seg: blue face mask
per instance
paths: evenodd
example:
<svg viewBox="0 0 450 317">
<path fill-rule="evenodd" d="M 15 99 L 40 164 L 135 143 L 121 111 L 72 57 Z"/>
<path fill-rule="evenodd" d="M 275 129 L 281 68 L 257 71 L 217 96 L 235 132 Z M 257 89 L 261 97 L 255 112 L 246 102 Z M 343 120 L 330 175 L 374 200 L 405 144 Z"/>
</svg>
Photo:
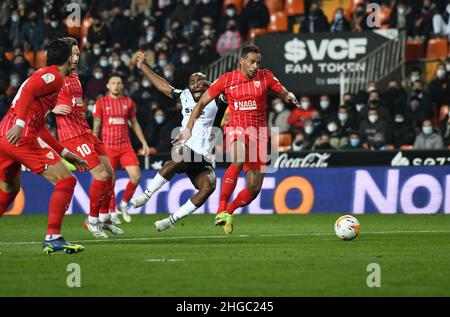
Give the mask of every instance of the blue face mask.
<svg viewBox="0 0 450 317">
<path fill-rule="evenodd" d="M 359 146 L 360 142 L 360 140 L 358 139 L 350 139 L 350 143 L 352 147 L 356 147 Z"/>
<path fill-rule="evenodd" d="M 163 116 L 155 116 L 155 121 L 157 124 L 161 124 L 165 121 L 165 117 Z"/>
</svg>

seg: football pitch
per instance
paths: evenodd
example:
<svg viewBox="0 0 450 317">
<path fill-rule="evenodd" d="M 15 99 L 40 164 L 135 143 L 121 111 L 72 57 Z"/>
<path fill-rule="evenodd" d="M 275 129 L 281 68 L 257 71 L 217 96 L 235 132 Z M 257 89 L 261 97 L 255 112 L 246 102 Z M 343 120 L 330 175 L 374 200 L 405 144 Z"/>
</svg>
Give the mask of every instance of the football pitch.
<svg viewBox="0 0 450 317">
<path fill-rule="evenodd" d="M 255 296 L 260 297 L 297 296 L 450 296 L 450 215 L 356 215 L 362 226 L 360 237 L 352 241 L 340 241 L 334 234 L 333 225 L 338 216 L 334 214 L 308 215 L 236 215 L 235 230 L 232 236 L 225 236 L 222 230 L 213 225 L 213 215 L 194 215 L 186 218 L 169 230 L 157 234 L 152 223 L 165 215 L 144 215 L 134 216 L 131 223 L 121 225 L 126 235 L 105 240 L 96 240 L 82 226 L 83 216 L 66 216 L 63 225 L 64 236 L 68 241 L 83 244 L 86 248 L 84 252 L 72 255 L 61 253 L 42 255 L 41 241 L 46 228 L 47 215 L 9 216 L 0 218 L 0 296 L 184 296 L 189 297 L 208 296 Z M 68 287 L 67 280 L 74 271 L 67 268 L 70 263 L 78 264 L 80 287 Z M 372 269 L 378 263 L 380 271 Z"/>
</svg>

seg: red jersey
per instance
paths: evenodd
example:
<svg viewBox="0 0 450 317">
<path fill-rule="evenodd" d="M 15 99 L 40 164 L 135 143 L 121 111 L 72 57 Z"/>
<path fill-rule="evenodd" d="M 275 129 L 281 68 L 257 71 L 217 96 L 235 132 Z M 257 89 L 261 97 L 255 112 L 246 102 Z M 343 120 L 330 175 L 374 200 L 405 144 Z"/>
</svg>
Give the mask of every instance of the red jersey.
<svg viewBox="0 0 450 317">
<path fill-rule="evenodd" d="M 283 87 L 273 74 L 273 73 L 266 69 L 258 70 L 256 75 L 252 78 L 248 78 L 243 75 L 240 70 L 225 73 L 220 77 L 209 87 L 208 92 L 211 98 L 216 98 L 220 93 L 224 93 L 229 105 L 230 115 L 228 126 L 233 127 L 240 127 L 245 128 L 252 127 L 256 128 L 263 127 L 267 127 L 266 113 L 267 99 L 269 89 L 277 94 L 282 92 Z"/>
<path fill-rule="evenodd" d="M 63 79 L 58 70 L 57 66 L 53 65 L 42 68 L 33 73 L 20 87 L 6 115 L 0 123 L 0 136 L 4 136 L 16 123 L 17 119 L 24 121 L 22 137 L 20 142 L 25 143 L 31 138 L 36 138 L 39 133 L 46 122 L 45 118 L 48 113 L 55 107 L 59 92 L 63 84 Z"/>
<path fill-rule="evenodd" d="M 132 147 L 129 136 L 129 129 L 128 120 L 134 118 L 136 115 L 136 107 L 131 98 L 124 96 L 115 99 L 109 96 L 107 96 L 97 99 L 93 112 L 94 117 L 102 120 L 101 138 L 106 148 L 119 149 L 128 147 Z"/>
<path fill-rule="evenodd" d="M 73 110 L 67 115 L 57 115 L 56 118 L 58 129 L 58 137 L 60 142 L 88 133 L 92 133 L 92 131 L 86 120 L 85 113 L 83 110 L 82 89 L 81 84 L 76 73 L 71 73 L 70 75 L 64 78 L 64 83 L 58 96 L 57 105 L 67 105 Z"/>
</svg>

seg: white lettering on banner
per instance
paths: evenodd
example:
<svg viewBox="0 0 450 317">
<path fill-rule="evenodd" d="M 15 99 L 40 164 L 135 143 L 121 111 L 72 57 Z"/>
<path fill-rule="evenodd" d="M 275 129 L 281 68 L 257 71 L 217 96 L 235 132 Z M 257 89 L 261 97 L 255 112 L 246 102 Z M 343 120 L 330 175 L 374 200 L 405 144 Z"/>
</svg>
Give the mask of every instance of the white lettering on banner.
<svg viewBox="0 0 450 317">
<path fill-rule="evenodd" d="M 429 157 L 424 159 L 419 157 L 412 159 L 412 164 L 410 164 L 410 160 L 408 158 L 404 157 L 402 152 L 398 152 L 392 160 L 391 162 L 391 166 L 411 166 L 409 165 L 418 166 L 429 166 L 440 165 L 440 166 L 444 165 L 448 162 L 450 162 L 450 157 Z"/>
<path fill-rule="evenodd" d="M 295 38 L 292 40 L 286 42 L 284 46 L 285 52 L 284 56 L 286 60 L 295 63 L 302 61 L 309 55 L 313 61 L 323 61 L 326 57 L 332 60 L 356 59 L 360 55 L 366 54 L 367 48 L 367 38 L 358 38 L 344 39 L 340 38 L 328 39 L 323 39 L 318 43 L 313 39 L 302 41 Z"/>
<path fill-rule="evenodd" d="M 450 175 L 446 175 L 445 183 L 441 184 L 434 176 L 426 174 L 420 174 L 414 175 L 409 178 L 400 186 L 399 181 L 400 171 L 392 169 L 387 170 L 385 182 L 385 196 L 377 185 L 368 171 L 364 170 L 357 170 L 355 173 L 353 205 L 353 213 L 357 214 L 361 214 L 365 212 L 366 202 L 366 196 L 370 197 L 377 210 L 381 213 L 390 214 L 399 212 L 398 202 L 400 199 L 400 206 L 403 213 L 410 214 L 436 214 L 443 205 L 444 213 L 450 213 Z M 429 198 L 425 206 L 416 206 L 414 200 L 414 194 L 419 187 L 425 188 L 428 192 Z"/>
<path fill-rule="evenodd" d="M 402 208 L 404 213 L 411 214 L 433 214 L 437 212 L 441 206 L 442 200 L 443 195 L 441 186 L 438 180 L 434 177 L 430 175 L 424 174 L 419 174 L 413 176 L 406 181 L 401 191 L 400 199 Z M 413 200 L 414 191 L 420 187 L 423 187 L 427 189 L 429 193 L 430 197 L 428 204 L 422 207 L 415 207 Z"/>
<path fill-rule="evenodd" d="M 330 73 L 334 74 L 339 73 L 346 70 L 354 72 L 362 72 L 366 71 L 366 64 L 364 63 L 347 62 L 339 63 L 331 63 L 322 62 L 317 64 L 318 70 L 314 68 L 314 64 L 309 63 L 299 64 L 285 64 L 285 74 L 311 74 L 317 72 L 324 74 L 328 74 Z M 339 83 L 340 78 L 332 78 Z"/>
<path fill-rule="evenodd" d="M 385 213 L 392 214 L 397 212 L 397 201 L 399 174 L 399 170 L 388 170 L 387 177 L 386 196 L 385 198 L 368 171 L 364 170 L 357 170 L 355 174 L 353 206 L 353 214 L 360 214 L 364 213 L 366 204 L 366 195 L 371 198 L 372 201 L 380 213 Z"/>
<path fill-rule="evenodd" d="M 288 153 L 282 153 L 277 159 L 274 165 L 274 169 L 283 168 L 293 168 L 316 167 L 328 167 L 327 159 L 332 155 L 328 153 L 311 153 L 307 154 L 304 158 L 289 158 Z"/>
</svg>

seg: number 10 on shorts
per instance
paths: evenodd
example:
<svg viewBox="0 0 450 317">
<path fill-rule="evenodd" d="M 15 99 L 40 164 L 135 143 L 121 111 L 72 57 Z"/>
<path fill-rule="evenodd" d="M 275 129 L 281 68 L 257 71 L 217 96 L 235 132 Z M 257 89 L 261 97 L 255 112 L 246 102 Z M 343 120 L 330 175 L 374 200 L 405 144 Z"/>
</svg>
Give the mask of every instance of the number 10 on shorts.
<svg viewBox="0 0 450 317">
<path fill-rule="evenodd" d="M 84 157 L 92 153 L 92 152 L 88 145 L 84 143 L 85 144 L 81 144 L 83 145 L 77 147 L 77 152 L 79 152 L 80 153 L 82 157 Z"/>
</svg>

